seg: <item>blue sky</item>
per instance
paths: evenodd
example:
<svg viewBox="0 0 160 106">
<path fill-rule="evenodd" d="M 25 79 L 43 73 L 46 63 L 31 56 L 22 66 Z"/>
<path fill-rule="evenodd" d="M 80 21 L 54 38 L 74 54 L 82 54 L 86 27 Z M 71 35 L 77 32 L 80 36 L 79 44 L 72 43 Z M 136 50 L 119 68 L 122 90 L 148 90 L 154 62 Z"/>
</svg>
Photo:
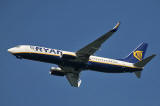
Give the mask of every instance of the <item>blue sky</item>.
<svg viewBox="0 0 160 106">
<path fill-rule="evenodd" d="M 79 106 L 116 106 L 114 105 L 123 106 L 160 106 L 160 91 L 159 93 L 160 85 L 160 72 L 158 67 L 159 63 L 159 43 L 160 7 L 160 0 L 0 0 L 0 37 L 1 35 L 0 43 L 1 47 L 0 52 L 1 57 L 0 84 L 0 106 L 57 106 L 64 106 L 62 105 L 70 106 L 74 105 Z M 149 43 L 149 47 L 147 51 L 146 56 L 156 53 L 157 57 L 152 62 L 147 65 L 143 71 L 142 79 L 137 79 L 134 74 L 129 73 L 121 74 L 108 74 L 89 71 L 83 72 L 81 73 L 82 84 L 80 88 L 72 88 L 65 78 L 50 76 L 49 71 L 50 67 L 56 65 L 27 60 L 21 60 L 17 59 L 6 51 L 7 49 L 17 45 L 25 44 L 36 45 L 71 51 L 76 51 L 97 38 L 106 32 L 115 25 L 119 21 L 122 23 L 119 29 L 102 47 L 100 51 L 96 52 L 96 55 L 111 58 L 122 58 L 130 52 L 142 42 L 146 42 Z"/>
</svg>

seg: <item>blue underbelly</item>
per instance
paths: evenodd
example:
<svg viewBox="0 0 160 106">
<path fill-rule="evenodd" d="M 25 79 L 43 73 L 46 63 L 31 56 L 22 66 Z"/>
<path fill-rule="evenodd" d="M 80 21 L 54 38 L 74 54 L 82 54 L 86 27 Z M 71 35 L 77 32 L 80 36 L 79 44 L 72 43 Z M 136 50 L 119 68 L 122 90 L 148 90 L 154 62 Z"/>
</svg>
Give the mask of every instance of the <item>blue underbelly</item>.
<svg viewBox="0 0 160 106">
<path fill-rule="evenodd" d="M 60 64 L 61 62 L 60 57 L 58 56 L 48 55 L 44 54 L 32 53 L 17 53 L 13 55 L 18 56 L 25 59 L 34 60 L 44 62 L 56 64 Z"/>
<path fill-rule="evenodd" d="M 102 63 L 94 62 L 89 61 L 88 63 L 88 67 L 86 67 L 90 70 L 99 71 L 99 72 L 114 73 L 120 73 L 129 72 L 140 71 L 140 70 L 136 68 L 132 68 L 123 66 L 115 65 Z"/>
<path fill-rule="evenodd" d="M 86 64 L 78 62 L 74 62 L 66 59 L 63 59 L 59 56 L 49 55 L 45 54 L 31 53 L 17 53 L 13 55 L 16 55 L 14 56 L 20 57 L 26 59 L 38 61 L 50 63 L 55 64 L 62 66 L 75 67 L 73 68 L 80 69 L 85 69 L 86 68 Z"/>
<path fill-rule="evenodd" d="M 118 73 L 129 72 L 138 71 L 138 69 L 134 68 L 126 67 L 115 65 L 103 63 L 96 62 L 92 62 L 90 61 L 86 64 L 78 62 L 71 61 L 69 60 L 65 60 L 60 57 L 61 56 L 51 55 L 44 54 L 32 53 L 17 53 L 13 55 L 21 57 L 25 59 L 26 59 L 39 61 L 44 62 L 55 64 L 62 66 L 74 67 L 76 69 L 87 70 L 91 70 L 103 72 L 110 73 Z"/>
</svg>

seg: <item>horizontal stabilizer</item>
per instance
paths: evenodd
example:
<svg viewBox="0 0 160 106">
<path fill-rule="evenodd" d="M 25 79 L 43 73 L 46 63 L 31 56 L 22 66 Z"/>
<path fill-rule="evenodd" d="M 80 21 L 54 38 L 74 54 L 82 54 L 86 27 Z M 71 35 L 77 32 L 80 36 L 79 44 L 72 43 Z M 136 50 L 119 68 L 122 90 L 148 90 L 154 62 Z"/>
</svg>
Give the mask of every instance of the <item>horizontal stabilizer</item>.
<svg viewBox="0 0 160 106">
<path fill-rule="evenodd" d="M 137 78 L 140 78 L 141 76 L 141 71 L 136 71 L 138 72 L 134 72 Z"/>
<path fill-rule="evenodd" d="M 134 64 L 136 67 L 143 67 L 157 55 L 154 54 L 146 58 L 141 61 L 138 62 Z"/>
</svg>

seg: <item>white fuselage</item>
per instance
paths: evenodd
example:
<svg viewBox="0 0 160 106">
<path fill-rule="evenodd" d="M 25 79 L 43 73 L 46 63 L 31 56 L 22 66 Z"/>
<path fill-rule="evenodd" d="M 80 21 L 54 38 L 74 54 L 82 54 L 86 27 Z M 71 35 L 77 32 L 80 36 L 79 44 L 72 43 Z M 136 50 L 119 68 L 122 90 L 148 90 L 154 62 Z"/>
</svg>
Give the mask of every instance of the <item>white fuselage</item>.
<svg viewBox="0 0 160 106">
<path fill-rule="evenodd" d="M 42 47 L 37 46 L 25 45 L 19 45 L 21 46 L 17 46 L 9 49 L 7 50 L 13 54 L 18 54 L 17 57 L 19 56 L 21 57 L 20 53 L 21 54 L 26 54 L 21 58 L 25 58 L 25 55 L 28 54 L 28 55 L 33 54 L 37 54 L 51 56 L 55 56 L 61 58 L 64 54 L 69 56 L 73 56 L 76 57 L 76 53 L 72 52 L 65 51 L 54 49 Z M 88 65 L 89 68 L 87 69 L 92 69 L 92 65 L 94 67 L 93 70 L 101 70 L 96 68 L 98 67 L 96 65 L 97 63 L 100 67 L 104 68 L 106 67 L 100 64 L 102 64 L 112 66 L 120 67 L 125 68 L 123 67 L 131 68 L 135 69 L 136 68 L 133 63 L 131 63 L 119 60 L 112 59 L 101 57 L 95 56 L 91 55 L 93 56 L 90 56 Z M 49 62 L 51 61 L 47 61 L 47 59 L 50 59 L 48 58 L 47 57 L 46 61 L 42 59 L 40 59 L 40 61 L 47 62 L 51 63 Z M 34 61 L 35 60 L 32 56 L 31 58 L 26 57 L 26 59 L 31 59 L 32 61 L 32 57 Z M 54 62 L 53 63 L 60 65 L 62 64 Z M 38 57 L 41 58 L 45 58 L 43 57 Z M 73 61 L 72 63 L 74 64 Z"/>
</svg>

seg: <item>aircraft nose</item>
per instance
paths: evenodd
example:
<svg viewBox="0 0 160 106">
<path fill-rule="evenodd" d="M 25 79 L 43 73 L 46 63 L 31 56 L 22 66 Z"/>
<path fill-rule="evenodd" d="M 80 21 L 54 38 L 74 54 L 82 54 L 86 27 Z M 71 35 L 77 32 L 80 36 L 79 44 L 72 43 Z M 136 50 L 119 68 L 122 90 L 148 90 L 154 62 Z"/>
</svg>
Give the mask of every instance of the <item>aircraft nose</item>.
<svg viewBox="0 0 160 106">
<path fill-rule="evenodd" d="M 15 48 L 12 48 L 8 49 L 8 51 L 9 53 L 13 53 L 14 50 L 13 49 Z"/>
</svg>

